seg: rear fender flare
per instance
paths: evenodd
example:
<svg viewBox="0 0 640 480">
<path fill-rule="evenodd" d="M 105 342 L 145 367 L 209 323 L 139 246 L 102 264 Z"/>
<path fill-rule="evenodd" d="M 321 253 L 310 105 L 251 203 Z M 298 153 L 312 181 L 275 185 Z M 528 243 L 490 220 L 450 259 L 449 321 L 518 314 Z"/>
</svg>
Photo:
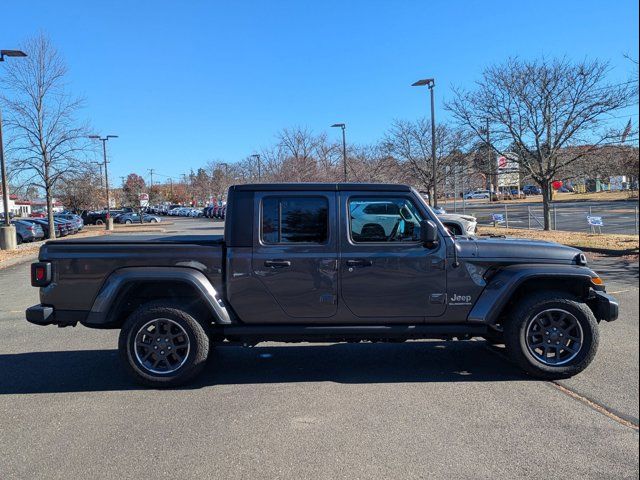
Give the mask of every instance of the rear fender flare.
<svg viewBox="0 0 640 480">
<path fill-rule="evenodd" d="M 94 300 L 92 307 L 84 323 L 88 326 L 98 327 L 105 324 L 109 321 L 109 312 L 115 306 L 119 295 L 129 283 L 141 281 L 176 281 L 185 283 L 193 287 L 210 311 L 217 324 L 231 324 L 230 315 L 220 295 L 203 273 L 192 268 L 180 267 L 132 267 L 117 270 L 108 277 Z"/>
</svg>

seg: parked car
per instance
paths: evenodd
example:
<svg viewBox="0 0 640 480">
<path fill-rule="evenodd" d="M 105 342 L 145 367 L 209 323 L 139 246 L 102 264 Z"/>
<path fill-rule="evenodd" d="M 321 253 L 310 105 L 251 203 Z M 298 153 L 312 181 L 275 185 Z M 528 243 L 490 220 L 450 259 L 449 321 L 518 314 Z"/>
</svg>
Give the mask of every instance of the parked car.
<svg viewBox="0 0 640 480">
<path fill-rule="evenodd" d="M 523 193 L 526 195 L 538 195 L 542 194 L 542 191 L 538 186 L 534 185 L 525 185 L 522 189 Z"/>
<path fill-rule="evenodd" d="M 474 190 L 476 191 L 469 192 L 464 195 L 465 200 L 466 199 L 489 199 L 492 193 L 488 190 Z"/>
<path fill-rule="evenodd" d="M 438 214 L 438 217 L 443 224 L 453 235 L 460 236 L 466 235 L 467 236 L 474 236 L 477 231 L 477 221 L 476 217 L 470 215 L 450 214 Z"/>
<path fill-rule="evenodd" d="M 604 324 L 618 318 L 619 305 L 580 250 L 555 243 L 523 239 L 457 237 L 450 235 L 414 189 L 404 185 L 334 184 L 265 184 L 232 186 L 229 191 L 230 217 L 223 236 L 125 236 L 116 243 L 102 237 L 46 243 L 40 250 L 38 262 L 31 265 L 31 284 L 39 289 L 39 303 L 25 310 L 26 320 L 37 325 L 73 326 L 79 323 L 90 328 L 120 329 L 118 352 L 127 371 L 139 382 L 150 387 L 170 387 L 192 381 L 205 367 L 213 349 L 223 345 L 253 346 L 261 342 L 371 342 L 486 337 L 490 342 L 503 343 L 510 359 L 532 377 L 548 380 L 566 379 L 583 371 L 597 355 L 599 333 L 611 327 Z M 392 225 L 388 238 L 382 240 L 375 232 L 386 231 Z M 57 333 L 51 341 L 52 348 L 64 334 Z M 366 209 L 373 204 L 378 216 Z"/>
<path fill-rule="evenodd" d="M 74 234 L 78 232 L 77 226 L 76 228 L 75 225 L 70 222 L 66 220 L 58 219 L 54 217 L 54 223 L 60 225 L 60 231 L 62 232 L 62 236 L 64 236 Z"/>
<path fill-rule="evenodd" d="M 16 220 L 11 223 L 16 229 L 16 236 L 17 244 L 21 244 L 24 242 L 30 242 L 42 240 L 45 236 L 44 231 L 41 226 L 33 222 L 22 220 Z"/>
<path fill-rule="evenodd" d="M 126 224 L 140 223 L 140 215 L 133 213 L 126 213 L 118 216 L 114 221 L 115 223 Z M 143 223 L 157 223 L 161 221 L 161 217 L 154 215 L 147 214 L 143 214 L 142 217 Z"/>
<path fill-rule="evenodd" d="M 49 227 L 48 220 L 43 218 L 31 218 L 31 219 L 26 220 L 40 225 L 44 232 L 45 238 L 51 238 Z M 55 234 L 56 238 L 62 237 L 67 235 L 67 230 L 63 228 L 60 224 L 54 222 Z"/>
<path fill-rule="evenodd" d="M 29 217 L 34 218 L 44 218 L 46 217 L 46 213 L 42 211 L 34 211 L 29 214 Z"/>
<path fill-rule="evenodd" d="M 76 214 L 70 213 L 64 213 L 60 214 L 55 214 L 54 217 L 59 219 L 68 221 L 72 223 L 77 229 L 77 231 L 81 231 L 84 227 L 84 222 L 80 216 Z"/>
</svg>

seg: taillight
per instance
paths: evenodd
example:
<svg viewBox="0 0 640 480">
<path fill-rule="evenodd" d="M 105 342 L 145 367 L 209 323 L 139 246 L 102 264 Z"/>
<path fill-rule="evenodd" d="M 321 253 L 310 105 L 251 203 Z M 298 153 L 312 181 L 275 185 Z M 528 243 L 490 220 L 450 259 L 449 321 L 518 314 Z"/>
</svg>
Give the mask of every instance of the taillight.
<svg viewBox="0 0 640 480">
<path fill-rule="evenodd" d="M 48 262 L 38 262 L 31 265 L 31 282 L 32 286 L 38 287 L 42 287 L 48 285 L 51 281 L 51 264 Z"/>
</svg>

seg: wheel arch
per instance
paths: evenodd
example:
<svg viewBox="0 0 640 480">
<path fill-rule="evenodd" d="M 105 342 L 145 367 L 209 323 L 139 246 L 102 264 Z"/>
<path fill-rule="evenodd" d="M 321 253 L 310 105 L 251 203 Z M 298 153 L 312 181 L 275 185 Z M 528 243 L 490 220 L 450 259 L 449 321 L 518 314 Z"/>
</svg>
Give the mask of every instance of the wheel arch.
<svg viewBox="0 0 640 480">
<path fill-rule="evenodd" d="M 223 324 L 231 324 L 230 315 L 220 295 L 202 272 L 189 267 L 132 267 L 117 270 L 108 277 L 95 299 L 84 324 L 89 327 L 98 328 L 120 328 L 128 315 L 143 304 L 151 301 L 164 300 L 184 304 L 185 309 L 199 315 L 209 316 L 212 323 Z"/>
<path fill-rule="evenodd" d="M 537 265 L 533 266 L 512 266 L 504 268 L 491 278 L 467 317 L 467 321 L 493 325 L 497 324 L 506 313 L 525 296 L 533 292 L 548 290 L 565 292 L 573 297 L 586 301 L 589 294 L 590 282 L 595 273 L 585 267 L 566 265 Z"/>
</svg>

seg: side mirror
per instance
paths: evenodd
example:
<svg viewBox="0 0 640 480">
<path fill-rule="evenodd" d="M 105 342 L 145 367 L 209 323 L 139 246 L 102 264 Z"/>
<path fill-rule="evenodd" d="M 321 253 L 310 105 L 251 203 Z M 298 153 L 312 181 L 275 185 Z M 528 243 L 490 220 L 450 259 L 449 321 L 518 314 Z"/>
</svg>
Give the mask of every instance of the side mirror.
<svg viewBox="0 0 640 480">
<path fill-rule="evenodd" d="M 430 247 L 438 243 L 438 231 L 437 227 L 433 221 L 429 220 L 424 220 L 420 222 L 420 240 L 425 247 Z"/>
</svg>

